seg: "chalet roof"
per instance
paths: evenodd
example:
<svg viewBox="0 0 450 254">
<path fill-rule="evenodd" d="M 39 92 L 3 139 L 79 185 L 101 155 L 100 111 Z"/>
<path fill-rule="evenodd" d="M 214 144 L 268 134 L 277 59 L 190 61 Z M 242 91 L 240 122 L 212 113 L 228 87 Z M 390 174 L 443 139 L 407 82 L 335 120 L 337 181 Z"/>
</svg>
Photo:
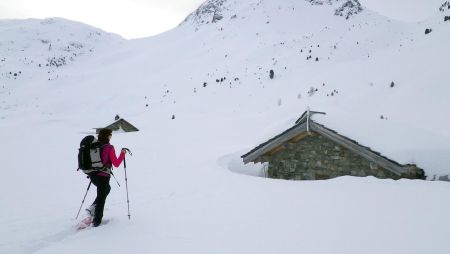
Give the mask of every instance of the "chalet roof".
<svg viewBox="0 0 450 254">
<path fill-rule="evenodd" d="M 139 131 L 139 129 L 138 129 L 130 123 L 124 119 L 122 118 L 119 119 L 105 127 L 99 128 L 94 128 L 98 131 L 103 128 L 110 129 L 114 131 L 122 130 L 125 132 L 132 132 Z"/>
<path fill-rule="evenodd" d="M 325 137 L 357 154 L 397 175 L 408 172 L 408 168 L 388 158 L 383 156 L 379 153 L 372 150 L 368 147 L 361 145 L 356 141 L 339 134 L 335 131 L 328 128 L 310 119 L 311 114 L 318 113 L 325 113 L 310 111 L 308 116 L 306 111 L 296 122 L 294 126 L 286 130 L 280 134 L 257 146 L 249 152 L 241 156 L 245 163 L 252 162 L 258 162 L 262 161 L 262 157 L 291 140 L 308 133 L 308 131 L 314 132 Z"/>
</svg>

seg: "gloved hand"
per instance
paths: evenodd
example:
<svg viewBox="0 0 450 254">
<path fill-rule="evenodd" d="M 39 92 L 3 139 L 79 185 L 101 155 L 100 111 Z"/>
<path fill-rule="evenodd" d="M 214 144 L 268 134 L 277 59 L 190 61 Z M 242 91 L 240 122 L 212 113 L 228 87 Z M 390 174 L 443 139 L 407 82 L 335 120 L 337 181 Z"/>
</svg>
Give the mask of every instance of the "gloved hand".
<svg viewBox="0 0 450 254">
<path fill-rule="evenodd" d="M 122 148 L 121 151 L 122 152 L 126 154 L 127 153 L 131 154 L 129 155 L 132 156 L 132 154 L 130 150 L 131 149 L 126 148 Z"/>
</svg>

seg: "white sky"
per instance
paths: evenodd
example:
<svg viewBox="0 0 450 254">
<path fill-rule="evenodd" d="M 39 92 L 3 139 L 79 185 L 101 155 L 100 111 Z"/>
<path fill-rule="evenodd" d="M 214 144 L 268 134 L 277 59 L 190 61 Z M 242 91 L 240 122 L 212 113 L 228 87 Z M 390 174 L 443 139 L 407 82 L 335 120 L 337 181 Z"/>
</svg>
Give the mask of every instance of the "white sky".
<svg viewBox="0 0 450 254">
<path fill-rule="evenodd" d="M 197 8 L 204 0 L 0 0 L 0 19 L 46 18 L 51 17 L 60 17 L 82 22 L 102 29 L 109 32 L 117 33 L 128 39 L 151 36 L 168 30 L 174 27 L 184 20 L 184 18 Z M 360 0 L 361 4 L 388 17 L 406 21 L 419 21 L 424 19 L 437 10 L 444 0 Z"/>
<path fill-rule="evenodd" d="M 0 19 L 46 18 L 51 17 L 60 17 L 85 23 L 99 28 L 109 32 L 117 33 L 128 39 L 133 38 L 145 37 L 157 34 L 173 28 L 183 21 L 185 17 L 197 8 L 205 0 L 0 0 Z"/>
</svg>

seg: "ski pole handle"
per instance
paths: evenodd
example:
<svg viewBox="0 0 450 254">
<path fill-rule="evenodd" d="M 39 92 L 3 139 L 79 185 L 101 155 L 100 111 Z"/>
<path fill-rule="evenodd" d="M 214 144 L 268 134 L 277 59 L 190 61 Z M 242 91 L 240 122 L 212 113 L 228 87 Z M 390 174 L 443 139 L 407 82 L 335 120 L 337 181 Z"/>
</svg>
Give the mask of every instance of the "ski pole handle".
<svg viewBox="0 0 450 254">
<path fill-rule="evenodd" d="M 123 150 L 128 151 L 126 152 L 130 154 L 131 157 L 132 155 L 132 153 L 130 149 L 126 148 L 122 148 L 121 150 Z"/>
</svg>

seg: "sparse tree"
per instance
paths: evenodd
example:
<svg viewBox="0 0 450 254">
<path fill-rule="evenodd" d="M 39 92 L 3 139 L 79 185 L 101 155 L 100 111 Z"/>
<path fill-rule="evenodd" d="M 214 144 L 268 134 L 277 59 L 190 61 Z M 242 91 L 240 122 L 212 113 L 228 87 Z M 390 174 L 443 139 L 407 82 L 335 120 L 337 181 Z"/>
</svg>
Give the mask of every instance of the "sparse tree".
<svg viewBox="0 0 450 254">
<path fill-rule="evenodd" d="M 310 87 L 309 91 L 307 92 L 310 97 L 314 95 L 317 90 L 318 89 L 313 88 L 315 87 Z"/>
</svg>

